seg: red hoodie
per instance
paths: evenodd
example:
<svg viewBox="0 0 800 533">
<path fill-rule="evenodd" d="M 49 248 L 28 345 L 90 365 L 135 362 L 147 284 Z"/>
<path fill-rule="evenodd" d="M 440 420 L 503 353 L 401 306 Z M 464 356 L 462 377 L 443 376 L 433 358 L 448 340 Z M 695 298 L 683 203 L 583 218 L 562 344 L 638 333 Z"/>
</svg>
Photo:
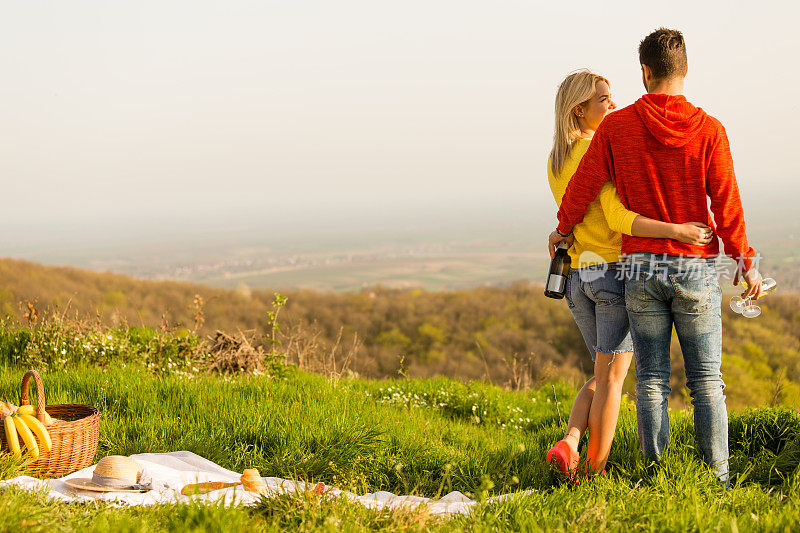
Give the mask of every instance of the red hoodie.
<svg viewBox="0 0 800 533">
<path fill-rule="evenodd" d="M 736 260 L 742 259 L 747 270 L 751 267 L 751 259 L 755 252 L 748 244 L 742 207 L 726 132 L 719 121 L 687 102 L 685 97 L 660 94 L 646 94 L 632 105 L 610 114 L 603 120 L 565 193 L 558 213 L 559 231 L 566 233 L 582 220 L 587 209 L 606 181 L 613 180 L 623 203 L 630 210 L 654 219 L 672 223 L 701 222 L 708 224 L 723 241 L 725 253 Z M 687 245 L 676 240 L 646 238 L 623 235 L 622 253 L 647 252 L 660 254 L 711 257 L 719 255 L 719 244 L 717 240 L 706 246 Z M 712 221 L 707 196 L 714 216 Z"/>
</svg>

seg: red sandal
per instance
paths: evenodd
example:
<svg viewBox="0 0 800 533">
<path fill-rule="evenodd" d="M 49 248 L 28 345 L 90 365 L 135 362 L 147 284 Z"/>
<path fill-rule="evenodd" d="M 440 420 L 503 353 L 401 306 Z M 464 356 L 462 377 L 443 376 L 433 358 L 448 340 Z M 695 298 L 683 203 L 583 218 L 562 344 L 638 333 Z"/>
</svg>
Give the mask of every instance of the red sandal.
<svg viewBox="0 0 800 533">
<path fill-rule="evenodd" d="M 573 451 L 566 441 L 563 439 L 556 443 L 547 453 L 546 460 L 547 464 L 551 464 L 555 463 L 558 469 L 565 474 L 569 474 L 577 468 L 579 460 L 579 454 Z"/>
</svg>

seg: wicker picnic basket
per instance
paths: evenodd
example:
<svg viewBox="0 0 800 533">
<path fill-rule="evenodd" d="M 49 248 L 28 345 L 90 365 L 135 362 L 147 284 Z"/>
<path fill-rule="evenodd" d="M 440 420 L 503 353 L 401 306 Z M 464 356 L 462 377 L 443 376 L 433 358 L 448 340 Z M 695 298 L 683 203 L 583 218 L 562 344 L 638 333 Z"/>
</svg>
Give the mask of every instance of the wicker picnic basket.
<svg viewBox="0 0 800 533">
<path fill-rule="evenodd" d="M 36 383 L 38 418 L 44 424 L 44 411 L 57 420 L 47 428 L 52 441 L 52 448 L 49 454 L 40 449 L 40 457 L 25 467 L 25 474 L 38 478 L 61 477 L 91 465 L 98 445 L 100 412 L 94 407 L 78 404 L 67 404 L 45 405 L 45 400 L 43 383 L 38 373 L 30 369 L 24 376 L 21 383 L 20 406 L 29 404 L 29 382 L 32 377 Z M 9 451 L 4 431 L 0 431 L 0 442 L 4 451 Z"/>
</svg>

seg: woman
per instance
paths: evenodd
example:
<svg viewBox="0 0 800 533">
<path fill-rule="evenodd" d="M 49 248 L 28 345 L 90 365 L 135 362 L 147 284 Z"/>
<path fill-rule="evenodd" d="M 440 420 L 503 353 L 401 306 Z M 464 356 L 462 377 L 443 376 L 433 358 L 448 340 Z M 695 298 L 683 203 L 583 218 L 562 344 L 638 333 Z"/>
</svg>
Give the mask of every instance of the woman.
<svg viewBox="0 0 800 533">
<path fill-rule="evenodd" d="M 556 464 L 562 472 L 575 476 L 579 461 L 578 443 L 582 434 L 588 429 L 589 433 L 586 471 L 588 475 L 604 472 L 618 419 L 623 383 L 633 357 L 633 348 L 625 305 L 624 284 L 620 263 L 621 233 L 644 237 L 669 238 L 695 244 L 708 244 L 712 239 L 711 228 L 701 223 L 672 224 L 650 219 L 627 210 L 623 205 L 612 182 L 607 182 L 588 210 L 582 222 L 573 228 L 574 242 L 569 251 L 572 267 L 567 281 L 566 300 L 594 362 L 594 376 L 580 390 L 573 406 L 565 436 L 552 447 L 547 455 L 547 462 Z M 554 141 L 548 163 L 548 180 L 558 206 L 569 182 L 603 118 L 616 107 L 610 96 L 609 81 L 588 71 L 579 71 L 568 76 L 560 85 L 556 96 Z"/>
</svg>

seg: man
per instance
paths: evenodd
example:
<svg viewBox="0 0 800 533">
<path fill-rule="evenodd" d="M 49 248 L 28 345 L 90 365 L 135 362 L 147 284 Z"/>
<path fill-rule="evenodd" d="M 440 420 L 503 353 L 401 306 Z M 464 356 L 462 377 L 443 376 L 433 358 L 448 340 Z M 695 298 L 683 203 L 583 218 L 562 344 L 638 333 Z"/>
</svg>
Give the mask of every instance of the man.
<svg viewBox="0 0 800 533">
<path fill-rule="evenodd" d="M 726 132 L 720 122 L 688 102 L 682 95 L 687 62 L 684 38 L 678 30 L 658 29 L 640 43 L 639 56 L 646 94 L 633 104 L 604 118 L 568 187 L 558 213 L 559 225 L 549 238 L 550 253 L 560 240 L 571 240 L 571 232 L 606 181 L 612 179 L 626 208 L 645 216 L 670 223 L 698 221 L 707 223 L 723 241 L 725 253 L 738 262 L 734 285 L 743 276 L 748 285 L 743 297 L 758 297 L 761 293 L 761 277 L 751 263 L 755 253 L 747 242 L 744 218 Z M 667 404 L 670 391 L 670 341 L 674 324 L 683 353 L 686 374 L 694 408 L 695 434 L 703 456 L 721 482 L 728 487 L 728 422 L 721 376 L 721 292 L 713 258 L 719 254 L 718 239 L 705 246 L 688 245 L 674 240 L 641 238 L 623 235 L 622 252 L 630 267 L 626 280 L 626 302 L 635 351 L 637 383 L 637 417 L 640 442 L 648 468 L 660 462 L 669 442 Z M 714 218 L 709 213 L 707 195 Z"/>
</svg>

